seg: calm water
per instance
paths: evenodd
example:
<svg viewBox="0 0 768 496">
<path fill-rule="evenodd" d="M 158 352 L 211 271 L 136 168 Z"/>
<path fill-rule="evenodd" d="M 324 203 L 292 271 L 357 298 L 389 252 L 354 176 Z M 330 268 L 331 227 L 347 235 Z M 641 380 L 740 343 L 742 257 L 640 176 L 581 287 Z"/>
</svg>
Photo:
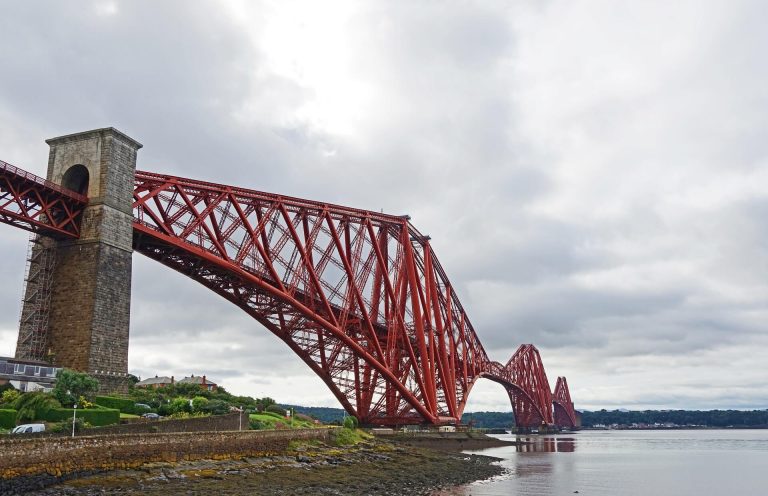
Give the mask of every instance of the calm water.
<svg viewBox="0 0 768 496">
<path fill-rule="evenodd" d="M 692 431 L 583 431 L 578 433 L 524 438 L 534 442 L 532 446 L 496 448 L 472 452 L 501 458 L 507 473 L 495 480 L 473 484 L 440 495 L 508 495 L 523 496 L 570 495 L 578 491 L 579 495 L 674 496 L 697 495 L 768 495 L 768 430 L 696 430 Z M 514 439 L 514 435 L 497 436 L 502 439 Z"/>
</svg>

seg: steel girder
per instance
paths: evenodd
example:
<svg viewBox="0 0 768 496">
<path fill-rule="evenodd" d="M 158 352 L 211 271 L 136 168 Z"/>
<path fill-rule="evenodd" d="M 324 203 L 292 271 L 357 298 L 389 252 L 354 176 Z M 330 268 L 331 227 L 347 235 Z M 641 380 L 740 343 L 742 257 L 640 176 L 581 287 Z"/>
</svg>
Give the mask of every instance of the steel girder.
<svg viewBox="0 0 768 496">
<path fill-rule="evenodd" d="M 574 406 L 570 394 L 566 378 L 558 376 L 553 396 L 554 422 L 557 426 L 573 428 L 577 426 L 577 420 Z"/>
<path fill-rule="evenodd" d="M 62 187 L 35 175 L 0 160 L 0 222 L 10 224 L 25 230 L 56 237 L 78 238 L 80 234 L 80 217 L 88 201 L 87 197 Z"/>
<path fill-rule="evenodd" d="M 486 371 L 483 376 L 504 386 L 510 398 L 515 418 L 515 423 L 518 427 L 535 428 L 543 424 L 549 425 L 553 424 L 552 403 L 552 396 L 544 367 L 538 350 L 533 344 L 522 344 L 505 365 L 495 362 L 490 362 L 486 367 Z"/>
<path fill-rule="evenodd" d="M 429 240 L 410 224 L 407 216 L 399 217 L 170 176 L 137 171 L 133 210 L 136 250 L 195 279 L 245 310 L 285 342 L 324 380 L 347 410 L 365 423 L 382 424 L 419 422 L 440 423 L 459 421 L 472 384 L 489 360 L 456 294 L 430 246 Z"/>
</svg>

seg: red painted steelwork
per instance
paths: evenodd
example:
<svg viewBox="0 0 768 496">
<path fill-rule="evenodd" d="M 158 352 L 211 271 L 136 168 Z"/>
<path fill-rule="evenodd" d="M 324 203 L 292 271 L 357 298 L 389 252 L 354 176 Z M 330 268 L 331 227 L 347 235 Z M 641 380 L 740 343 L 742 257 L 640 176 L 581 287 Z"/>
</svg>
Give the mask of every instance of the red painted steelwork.
<svg viewBox="0 0 768 496">
<path fill-rule="evenodd" d="M 134 196 L 135 249 L 191 277 L 241 307 L 280 338 L 323 379 L 346 409 L 365 423 L 429 422 L 436 423 L 459 420 L 472 384 L 489 360 L 464 310 L 429 245 L 429 238 L 418 232 L 405 218 L 147 172 L 137 172 Z"/>
<path fill-rule="evenodd" d="M 559 426 L 572 428 L 577 427 L 577 422 L 576 413 L 572 402 L 566 378 L 564 377 L 558 377 L 553 395 L 554 423 Z"/>
<path fill-rule="evenodd" d="M 536 347 L 530 344 L 524 344 L 519 347 L 505 366 L 495 362 L 489 363 L 483 376 L 501 384 L 505 387 L 512 403 L 515 419 L 516 427 L 533 428 L 538 427 L 542 424 L 551 425 L 553 421 L 551 406 L 552 398 L 548 381 L 540 355 Z"/>
<path fill-rule="evenodd" d="M 0 160 L 0 222 L 10 224 L 28 231 L 58 237 L 78 238 L 80 234 L 80 216 L 88 202 L 86 197 L 4 162 Z"/>
<path fill-rule="evenodd" d="M 348 412 L 367 424 L 459 423 L 472 385 L 482 376 L 502 384 L 510 395 L 519 428 L 553 424 L 553 400 L 539 352 L 533 345 L 521 345 L 506 365 L 490 361 L 430 244 L 430 239 L 410 224 L 408 216 L 396 216 L 160 174 L 136 172 L 134 194 L 134 249 L 184 274 L 231 301 L 285 342 L 328 386 Z M 75 237 L 79 235 L 77 218 L 88 199 L 2 163 L 0 169 L 3 199 L 0 220 L 26 229 Z"/>
</svg>

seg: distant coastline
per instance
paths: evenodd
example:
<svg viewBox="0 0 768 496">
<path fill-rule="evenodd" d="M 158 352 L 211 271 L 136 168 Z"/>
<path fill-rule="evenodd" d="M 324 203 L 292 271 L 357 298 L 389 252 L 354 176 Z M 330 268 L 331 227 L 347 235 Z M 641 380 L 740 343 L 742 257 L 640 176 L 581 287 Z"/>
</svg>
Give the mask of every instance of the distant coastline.
<svg viewBox="0 0 768 496">
<path fill-rule="evenodd" d="M 598 411 L 581 411 L 582 427 L 587 428 L 603 428 L 668 429 L 768 429 L 768 409 L 758 410 L 640 410 L 633 411 L 622 409 L 610 410 L 603 409 Z M 464 412 L 462 423 L 476 428 L 487 429 L 500 429 L 511 430 L 513 425 L 513 412 L 482 412 Z M 313 416 L 326 423 L 340 422 L 346 413 L 341 408 L 292 406 L 297 412 Z"/>
</svg>

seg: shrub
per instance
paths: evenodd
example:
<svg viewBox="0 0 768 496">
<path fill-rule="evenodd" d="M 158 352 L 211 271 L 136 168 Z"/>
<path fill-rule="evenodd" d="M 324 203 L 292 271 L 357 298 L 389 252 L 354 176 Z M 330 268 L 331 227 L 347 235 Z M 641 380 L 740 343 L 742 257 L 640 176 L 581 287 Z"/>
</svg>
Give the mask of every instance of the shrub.
<svg viewBox="0 0 768 496">
<path fill-rule="evenodd" d="M 346 429 L 356 429 L 358 424 L 358 421 L 356 417 L 352 416 L 346 416 L 344 419 L 343 423 L 343 427 Z"/>
<path fill-rule="evenodd" d="M 265 424 L 258 420 L 254 419 L 250 419 L 250 429 L 253 430 L 261 430 L 269 428 Z"/>
<path fill-rule="evenodd" d="M 225 401 L 219 400 L 211 400 L 201 408 L 201 411 L 214 415 L 220 415 L 225 414 L 229 412 L 229 405 Z"/>
<path fill-rule="evenodd" d="M 0 409 L 0 428 L 6 429 L 10 429 L 15 427 L 16 423 L 17 411 L 12 409 Z"/>
<path fill-rule="evenodd" d="M 37 391 L 23 394 L 12 405 L 17 412 L 17 421 L 21 422 L 28 420 L 44 419 L 44 417 L 50 410 L 61 406 L 59 402 L 52 396 L 47 393 Z"/>
<path fill-rule="evenodd" d="M 134 406 L 136 402 L 131 399 L 107 396 L 96 396 L 93 402 L 102 407 L 114 409 L 117 409 L 124 413 L 134 413 L 135 408 Z"/>
<path fill-rule="evenodd" d="M 15 401 L 21 396 L 20 392 L 14 389 L 10 389 L 3 391 L 0 397 L 0 403 L 5 404 L 11 404 Z"/>
<path fill-rule="evenodd" d="M 365 439 L 361 432 L 355 429 L 341 428 L 343 429 L 335 429 L 332 434 L 333 443 L 337 446 L 345 446 L 354 445 L 364 440 Z"/>
<path fill-rule="evenodd" d="M 116 409 L 97 408 L 95 409 L 77 409 L 76 417 L 94 426 L 102 426 L 120 423 L 120 412 Z M 48 411 L 41 419 L 52 422 L 70 421 L 74 414 L 74 410 L 66 408 L 55 408 Z"/>
<path fill-rule="evenodd" d="M 200 396 L 196 396 L 191 400 L 192 406 L 192 412 L 198 412 L 205 411 L 205 408 L 209 402 L 207 398 Z"/>
<path fill-rule="evenodd" d="M 188 398 L 178 397 L 172 400 L 167 409 L 173 414 L 181 412 L 191 412 L 191 409 Z"/>
</svg>

